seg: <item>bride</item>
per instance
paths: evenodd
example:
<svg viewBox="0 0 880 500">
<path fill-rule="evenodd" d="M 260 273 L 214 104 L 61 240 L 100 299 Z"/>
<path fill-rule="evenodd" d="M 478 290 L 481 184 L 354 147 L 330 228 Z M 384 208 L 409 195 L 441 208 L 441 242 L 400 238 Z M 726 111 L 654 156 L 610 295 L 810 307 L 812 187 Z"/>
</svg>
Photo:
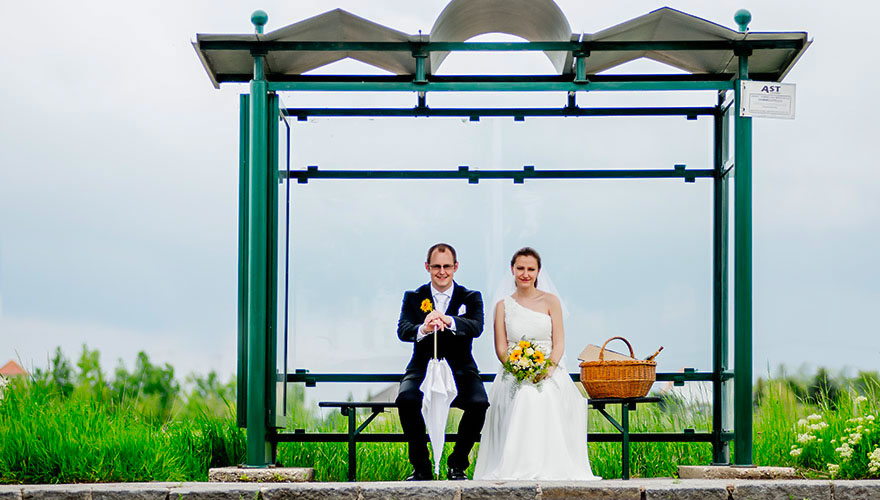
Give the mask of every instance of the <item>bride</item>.
<svg viewBox="0 0 880 500">
<path fill-rule="evenodd" d="M 495 350 L 502 365 L 507 360 L 509 346 L 524 339 L 541 348 L 544 353 L 549 352 L 552 365 L 537 385 L 527 381 L 519 382 L 501 367 L 489 392 L 490 405 L 483 430 L 473 479 L 542 480 L 599 480 L 591 472 L 587 451 L 587 437 L 586 402 L 574 385 L 563 363 L 564 339 L 561 304 L 556 296 L 537 287 L 541 266 L 540 256 L 533 248 L 525 247 L 515 253 L 510 263 L 516 291 L 497 303 L 495 310 Z"/>
</svg>

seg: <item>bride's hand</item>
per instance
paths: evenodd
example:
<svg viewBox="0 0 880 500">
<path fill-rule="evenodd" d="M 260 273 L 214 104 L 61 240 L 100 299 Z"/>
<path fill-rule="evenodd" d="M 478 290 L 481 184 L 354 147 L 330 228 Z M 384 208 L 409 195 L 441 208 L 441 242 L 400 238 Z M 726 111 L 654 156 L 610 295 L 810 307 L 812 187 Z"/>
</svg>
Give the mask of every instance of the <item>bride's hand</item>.
<svg viewBox="0 0 880 500">
<path fill-rule="evenodd" d="M 546 372 L 537 376 L 535 380 L 536 383 L 541 381 L 542 380 L 549 378 L 552 376 L 556 366 L 552 366 L 548 368 Z"/>
</svg>

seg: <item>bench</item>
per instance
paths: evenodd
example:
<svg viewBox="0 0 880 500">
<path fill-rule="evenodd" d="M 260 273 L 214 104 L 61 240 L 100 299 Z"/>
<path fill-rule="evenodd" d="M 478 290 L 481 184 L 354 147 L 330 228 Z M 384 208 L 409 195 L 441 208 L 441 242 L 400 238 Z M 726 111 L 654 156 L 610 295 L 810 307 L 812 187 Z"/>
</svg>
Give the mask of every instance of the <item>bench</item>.
<svg viewBox="0 0 880 500">
<path fill-rule="evenodd" d="M 355 481 L 357 468 L 356 457 L 356 448 L 357 438 L 366 427 L 381 413 L 388 409 L 397 407 L 395 402 L 357 402 L 348 401 L 344 402 L 319 402 L 319 408 L 338 408 L 343 416 L 348 418 L 348 481 Z M 630 452 L 629 411 L 635 411 L 639 403 L 658 403 L 662 399 L 658 397 L 642 397 L 640 398 L 615 398 L 589 399 L 588 404 L 602 414 L 621 434 L 622 450 L 622 479 L 626 480 L 630 479 Z M 621 422 L 617 422 L 606 410 L 607 405 L 621 404 Z M 370 415 L 358 426 L 356 417 L 357 409 L 370 409 Z M 455 442 L 458 434 L 446 434 L 446 442 Z M 400 433 L 400 441 L 406 441 Z"/>
<path fill-rule="evenodd" d="M 630 480 L 630 449 L 629 412 L 636 410 L 637 404 L 644 403 L 658 403 L 662 399 L 658 397 L 639 397 L 637 398 L 595 398 L 587 400 L 590 406 L 598 411 L 621 433 L 622 445 L 622 480 Z M 613 405 L 620 404 L 621 408 L 621 422 L 617 422 L 605 409 L 606 405 Z"/>
</svg>

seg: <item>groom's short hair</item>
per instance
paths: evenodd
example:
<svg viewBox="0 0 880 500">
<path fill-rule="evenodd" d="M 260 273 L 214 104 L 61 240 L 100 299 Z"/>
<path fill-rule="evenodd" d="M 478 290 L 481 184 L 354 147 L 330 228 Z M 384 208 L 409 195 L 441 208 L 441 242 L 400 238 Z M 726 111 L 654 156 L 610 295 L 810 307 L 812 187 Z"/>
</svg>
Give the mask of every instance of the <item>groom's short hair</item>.
<svg viewBox="0 0 880 500">
<path fill-rule="evenodd" d="M 444 243 L 437 243 L 429 248 L 427 254 L 426 263 L 430 263 L 431 257 L 435 250 L 439 252 L 444 253 L 447 251 L 451 252 L 453 259 L 454 263 L 457 263 L 457 255 L 455 249 L 451 245 Z"/>
</svg>

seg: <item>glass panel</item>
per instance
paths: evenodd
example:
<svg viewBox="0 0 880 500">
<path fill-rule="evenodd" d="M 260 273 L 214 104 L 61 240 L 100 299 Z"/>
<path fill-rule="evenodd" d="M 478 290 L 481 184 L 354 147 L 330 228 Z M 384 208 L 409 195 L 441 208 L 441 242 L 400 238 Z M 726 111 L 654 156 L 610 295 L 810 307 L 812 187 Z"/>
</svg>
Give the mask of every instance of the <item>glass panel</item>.
<svg viewBox="0 0 880 500">
<path fill-rule="evenodd" d="M 290 313 L 288 296 L 289 286 L 288 271 L 291 264 L 288 253 L 290 237 L 289 217 L 290 195 L 290 187 L 288 181 L 281 175 L 278 187 L 278 212 L 277 227 L 278 241 L 277 254 L 278 258 L 277 273 L 276 383 L 276 397 L 275 404 L 276 426 L 283 428 L 287 426 L 287 420 L 289 404 L 288 397 L 289 393 L 286 381 L 286 374 L 288 370 L 288 351 L 290 347 L 289 338 L 290 333 L 289 324 Z M 283 120 L 278 130 L 278 167 L 280 171 L 286 171 L 289 166 L 289 126 Z"/>
<path fill-rule="evenodd" d="M 460 267 L 454 277 L 459 284 L 482 292 L 486 319 L 483 335 L 474 341 L 473 353 L 482 373 L 497 371 L 491 322 L 498 289 L 510 276 L 508 261 L 514 250 L 526 245 L 537 247 L 570 313 L 565 322 L 568 369 L 577 370 L 576 357 L 587 343 L 598 344 L 619 333 L 631 340 L 638 356 L 645 357 L 664 344 L 657 371 L 677 371 L 685 366 L 711 370 L 712 260 L 712 184 L 710 178 L 687 184 L 680 179 L 616 180 L 529 180 L 518 186 L 507 180 L 484 180 L 475 185 L 462 181 L 380 181 L 318 179 L 292 186 L 298 209 L 291 214 L 290 329 L 304 333 L 290 339 L 288 371 L 302 367 L 314 373 L 403 373 L 413 345 L 399 341 L 395 333 L 403 293 L 429 281 L 423 265 L 427 246 L 443 240 L 457 248 Z M 453 170 L 462 165 L 484 170 L 518 170 L 533 164 L 537 170 L 594 169 L 665 169 L 682 162 L 690 169 L 711 169 L 711 118 L 658 117 L 654 118 L 556 119 L 529 120 L 487 119 L 475 123 L 456 119 L 320 119 L 290 123 L 298 145 L 295 168 L 316 165 L 322 170 Z M 306 394 L 313 400 L 365 399 L 390 385 L 320 383 Z"/>
</svg>

